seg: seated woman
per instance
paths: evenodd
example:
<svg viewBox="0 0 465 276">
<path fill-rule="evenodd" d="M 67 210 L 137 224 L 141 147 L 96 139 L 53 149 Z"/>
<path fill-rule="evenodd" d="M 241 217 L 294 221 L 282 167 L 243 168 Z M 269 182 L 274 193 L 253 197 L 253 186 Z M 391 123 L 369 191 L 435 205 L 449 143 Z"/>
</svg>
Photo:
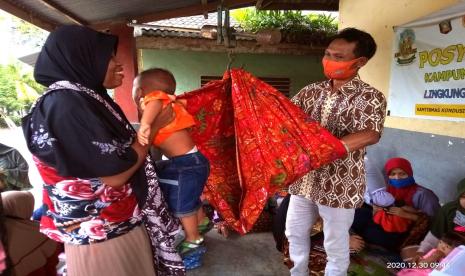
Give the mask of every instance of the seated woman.
<svg viewBox="0 0 465 276">
<path fill-rule="evenodd" d="M 18 190 L 26 190 L 32 188 L 28 176 L 28 165 L 26 161 L 17 149 L 0 143 L 0 178 L 1 182 L 0 187 L 3 191 Z"/>
<path fill-rule="evenodd" d="M 457 199 L 443 205 L 435 215 L 430 230 L 419 246 L 412 246 L 403 248 L 401 254 L 404 260 L 410 260 L 412 259 L 417 260 L 427 252 L 436 247 L 439 242 L 439 238 L 443 236 L 444 234 L 454 230 L 460 232 L 465 233 L 465 178 L 457 183 Z"/>
<path fill-rule="evenodd" d="M 432 217 L 440 207 L 438 197 L 430 190 L 417 184 L 413 177 L 413 171 L 410 162 L 403 158 L 391 158 L 386 163 L 384 168 L 388 181 L 386 191 L 394 197 L 395 201 L 395 205 L 384 209 L 385 212 L 383 216 L 390 215 L 398 216 L 402 221 L 409 220 L 413 223 L 423 216 Z M 379 214 L 383 209 L 375 205 L 371 206 L 366 205 L 356 210 L 352 230 L 366 242 L 370 244 L 374 244 L 396 252 L 409 234 L 409 226 L 399 233 L 397 228 L 392 231 L 386 231 L 386 225 L 382 225 L 379 219 L 374 220 L 374 215 Z"/>
<path fill-rule="evenodd" d="M 62 251 L 62 247 L 56 242 L 39 232 L 39 223 L 30 219 L 33 211 L 34 201 L 33 195 L 29 192 L 25 191 L 9 191 L 1 193 L 0 207 L 2 220 L 1 222 L 3 227 L 1 231 L 4 248 L 9 261 L 6 264 L 6 275 L 11 272 L 11 275 L 56 275 L 56 267 L 58 263 L 58 254 Z"/>
</svg>

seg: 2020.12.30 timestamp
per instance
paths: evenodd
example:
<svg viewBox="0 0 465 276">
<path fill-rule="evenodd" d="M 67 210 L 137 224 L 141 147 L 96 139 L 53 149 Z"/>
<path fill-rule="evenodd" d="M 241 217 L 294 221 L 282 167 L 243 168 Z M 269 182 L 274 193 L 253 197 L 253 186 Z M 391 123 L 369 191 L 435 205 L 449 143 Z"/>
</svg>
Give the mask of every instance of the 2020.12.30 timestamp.
<svg viewBox="0 0 465 276">
<path fill-rule="evenodd" d="M 417 262 L 419 263 L 413 262 L 388 262 L 387 264 L 387 268 L 390 269 L 406 269 L 410 268 L 415 269 L 413 268 L 422 269 L 441 269 L 447 265 L 445 263 L 435 262 Z"/>
</svg>

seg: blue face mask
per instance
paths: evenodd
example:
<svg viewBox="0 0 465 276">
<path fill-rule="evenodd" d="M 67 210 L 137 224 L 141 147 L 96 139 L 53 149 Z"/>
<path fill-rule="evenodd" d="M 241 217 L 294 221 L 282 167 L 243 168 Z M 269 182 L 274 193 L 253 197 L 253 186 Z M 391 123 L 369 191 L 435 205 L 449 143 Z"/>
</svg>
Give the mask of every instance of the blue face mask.
<svg viewBox="0 0 465 276">
<path fill-rule="evenodd" d="M 390 179 L 389 178 L 388 183 L 396 188 L 403 188 L 409 186 L 413 184 L 415 184 L 415 180 L 414 180 L 413 176 L 410 176 L 410 177 L 402 179 Z"/>
</svg>

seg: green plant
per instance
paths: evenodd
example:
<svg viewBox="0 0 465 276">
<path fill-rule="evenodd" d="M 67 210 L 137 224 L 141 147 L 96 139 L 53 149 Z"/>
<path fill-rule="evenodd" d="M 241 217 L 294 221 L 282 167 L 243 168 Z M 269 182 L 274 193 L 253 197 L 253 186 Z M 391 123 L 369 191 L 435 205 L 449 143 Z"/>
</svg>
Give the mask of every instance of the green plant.
<svg viewBox="0 0 465 276">
<path fill-rule="evenodd" d="M 330 35 L 334 34 L 337 32 L 338 28 L 338 23 L 335 17 L 334 17 L 329 14 L 310 14 L 308 15 L 309 19 L 309 25 L 310 25 L 312 29 L 319 30 L 325 32 Z"/>
<path fill-rule="evenodd" d="M 0 65 L 0 111 L 3 115 L 12 119 L 15 123 L 19 122 L 21 117 L 28 111 L 32 104 L 40 94 L 44 91 L 43 87 L 35 82 L 30 71 L 25 72 L 19 63 L 13 63 L 15 64 Z"/>
<path fill-rule="evenodd" d="M 329 36 L 337 32 L 337 22 L 336 18 L 328 14 L 305 14 L 301 11 L 258 11 L 253 8 L 246 8 L 242 9 L 239 9 L 232 11 L 232 17 L 239 22 L 240 25 L 243 30 L 249 32 L 255 32 L 266 29 L 273 28 L 277 28 L 284 32 L 295 33 L 322 32 Z"/>
<path fill-rule="evenodd" d="M 256 32 L 260 30 L 272 28 L 278 28 L 283 30 L 298 29 L 304 29 L 305 27 L 306 16 L 299 11 L 258 11 L 252 8 L 245 8 L 232 11 L 232 17 L 237 20 L 245 31 L 252 32 Z"/>
</svg>

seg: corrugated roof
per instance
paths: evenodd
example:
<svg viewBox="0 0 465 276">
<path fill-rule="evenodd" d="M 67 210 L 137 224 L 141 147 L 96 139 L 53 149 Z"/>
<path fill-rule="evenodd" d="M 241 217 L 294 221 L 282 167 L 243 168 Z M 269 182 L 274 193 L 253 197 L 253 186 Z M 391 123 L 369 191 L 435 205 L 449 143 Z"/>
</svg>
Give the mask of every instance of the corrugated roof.
<svg viewBox="0 0 465 276">
<path fill-rule="evenodd" d="M 289 10 L 293 9 L 302 10 L 329 10 L 334 11 L 338 9 L 339 0 L 301 0 L 297 1 L 281 0 L 264 0 L 262 1 L 252 0 L 131 0 L 20 0 L 0 0 L 0 8 L 6 11 L 49 31 L 62 24 L 79 24 L 88 25 L 97 29 L 104 29 L 116 24 L 124 24 L 129 21 L 134 19 L 141 23 L 149 22 L 155 20 L 170 18 L 175 18 L 181 16 L 197 15 L 207 11 L 211 12 L 216 10 L 219 5 L 230 8 L 237 8 L 247 6 L 255 6 L 260 3 L 260 7 L 264 9 L 278 9 Z"/>
<path fill-rule="evenodd" d="M 59 25 L 68 24 L 77 24 L 88 25 L 97 29 L 106 28 L 115 23 L 124 24 L 134 19 L 140 22 L 147 22 L 158 19 L 200 14 L 206 11 L 214 11 L 222 2 L 225 7 L 234 8 L 255 5 L 254 1 L 248 0 L 208 0 L 204 2 L 199 0 L 99 0 L 97 1 L 90 0 L 0 0 L 0 8 L 40 27 L 50 30 Z"/>
<path fill-rule="evenodd" d="M 134 33 L 137 38 L 137 36 L 158 37 L 180 37 L 193 38 L 200 39 L 202 38 L 199 32 L 191 32 L 185 31 L 181 32 L 177 31 L 164 30 L 159 28 L 141 28 L 136 30 L 136 28 L 135 27 Z"/>
<path fill-rule="evenodd" d="M 131 18 L 143 14 L 155 13 L 166 10 L 172 10 L 191 5 L 198 4 L 199 0 L 134 0 L 128 1 L 106 0 L 93 1 L 77 0 L 54 0 L 53 6 L 68 12 L 70 16 L 82 21 L 84 23 L 90 23 L 109 20 L 113 18 Z M 47 1 L 15 0 L 6 0 L 4 1 L 30 12 L 38 17 L 50 19 L 56 23 L 61 24 L 72 24 L 74 22 L 55 9 L 50 6 Z"/>
<path fill-rule="evenodd" d="M 178 37 L 199 38 L 203 38 L 198 31 L 205 25 L 210 25 L 217 26 L 218 20 L 218 13 L 208 13 L 208 17 L 206 18 L 202 15 L 184 17 L 174 18 L 170 19 L 151 22 L 147 24 L 147 26 L 142 27 L 134 27 L 134 35 L 137 36 L 168 37 Z M 239 22 L 230 17 L 230 26 L 234 28 L 237 32 L 241 31 Z M 186 30 L 171 30 L 170 27 L 182 28 L 186 28 Z M 250 40 L 252 38 L 238 37 L 238 39 L 243 39 Z M 187 30 L 189 29 L 199 30 L 197 31 Z M 155 26 L 153 27 L 148 26 L 149 25 Z M 223 21 L 224 23 L 224 16 Z"/>
<path fill-rule="evenodd" d="M 215 11 L 215 13 L 208 13 L 208 17 L 207 19 L 202 15 L 191 16 L 175 18 L 163 20 L 155 21 L 148 24 L 164 26 L 180 27 L 189 28 L 199 29 L 205 25 L 217 25 L 218 15 Z M 230 27 L 238 27 L 241 25 L 232 17 L 230 17 Z"/>
</svg>

